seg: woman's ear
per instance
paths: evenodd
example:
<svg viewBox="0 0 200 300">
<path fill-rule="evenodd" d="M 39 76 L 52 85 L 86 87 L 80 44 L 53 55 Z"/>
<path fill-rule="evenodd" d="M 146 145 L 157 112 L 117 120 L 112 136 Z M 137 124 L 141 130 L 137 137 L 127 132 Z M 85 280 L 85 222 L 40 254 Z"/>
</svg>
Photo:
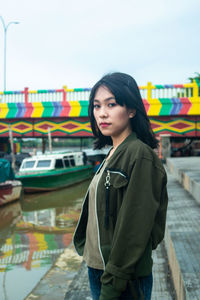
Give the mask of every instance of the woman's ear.
<svg viewBox="0 0 200 300">
<path fill-rule="evenodd" d="M 129 118 L 133 118 L 135 116 L 136 112 L 136 110 L 135 109 L 131 109 L 130 111 L 129 109 Z"/>
</svg>

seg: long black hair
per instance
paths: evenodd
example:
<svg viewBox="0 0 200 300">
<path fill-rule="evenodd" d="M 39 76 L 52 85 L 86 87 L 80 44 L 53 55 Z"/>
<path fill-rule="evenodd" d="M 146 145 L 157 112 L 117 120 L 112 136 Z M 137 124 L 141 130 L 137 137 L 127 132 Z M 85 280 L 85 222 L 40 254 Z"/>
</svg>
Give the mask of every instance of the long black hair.
<svg viewBox="0 0 200 300">
<path fill-rule="evenodd" d="M 93 111 L 94 107 L 93 101 L 97 91 L 100 86 L 105 86 L 115 97 L 117 103 L 122 106 L 126 105 L 125 106 L 130 109 L 135 109 L 136 113 L 134 117 L 130 119 L 132 131 L 134 131 L 139 139 L 148 145 L 153 149 L 157 147 L 158 142 L 151 128 L 149 119 L 146 113 L 145 109 L 140 92 L 138 86 L 136 82 L 130 75 L 124 73 L 117 72 L 111 73 L 104 76 L 94 85 L 91 91 L 89 101 L 89 110 L 88 110 L 92 131 L 96 139 L 94 146 L 95 149 L 100 149 L 106 145 L 112 145 L 112 140 L 110 136 L 104 136 L 98 128 L 96 122 Z"/>
</svg>

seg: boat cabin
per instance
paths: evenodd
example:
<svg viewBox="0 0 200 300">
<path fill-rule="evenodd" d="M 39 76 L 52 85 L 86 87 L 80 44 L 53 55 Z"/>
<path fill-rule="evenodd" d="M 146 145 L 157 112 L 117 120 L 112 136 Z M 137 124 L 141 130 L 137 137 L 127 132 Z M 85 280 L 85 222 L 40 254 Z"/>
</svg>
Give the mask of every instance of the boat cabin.
<svg viewBox="0 0 200 300">
<path fill-rule="evenodd" d="M 39 172 L 53 170 L 58 169 L 71 168 L 77 166 L 82 166 L 84 163 L 84 157 L 83 152 L 72 152 L 74 153 L 54 154 L 48 154 L 33 156 L 29 158 L 24 159 L 20 167 L 19 172 L 19 173 L 30 172 Z"/>
</svg>

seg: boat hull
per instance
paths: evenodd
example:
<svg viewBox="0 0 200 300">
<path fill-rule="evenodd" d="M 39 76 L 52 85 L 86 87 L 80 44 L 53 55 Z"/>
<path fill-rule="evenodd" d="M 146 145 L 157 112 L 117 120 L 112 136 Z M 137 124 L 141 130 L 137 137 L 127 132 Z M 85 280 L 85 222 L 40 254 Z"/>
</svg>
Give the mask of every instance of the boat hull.
<svg viewBox="0 0 200 300">
<path fill-rule="evenodd" d="M 24 191 L 28 193 L 51 191 L 63 188 L 69 186 L 87 179 L 91 177 L 92 175 L 93 170 L 92 166 L 88 165 L 90 166 L 83 166 L 62 170 L 58 169 L 58 170 L 49 171 L 44 173 L 35 174 L 17 175 L 16 177 L 22 182 Z"/>
<path fill-rule="evenodd" d="M 4 205 L 6 204 L 17 200 L 20 199 L 22 192 L 22 184 L 20 181 L 16 180 L 10 180 L 12 181 L 7 181 L 3 183 L 0 184 L 0 206 Z"/>
</svg>

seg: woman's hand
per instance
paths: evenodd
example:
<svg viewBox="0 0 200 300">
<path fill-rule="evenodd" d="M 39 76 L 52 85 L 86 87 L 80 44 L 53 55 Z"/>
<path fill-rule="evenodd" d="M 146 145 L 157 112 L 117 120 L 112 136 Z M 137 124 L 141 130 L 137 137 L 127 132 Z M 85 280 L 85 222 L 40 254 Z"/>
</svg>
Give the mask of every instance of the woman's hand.
<svg viewBox="0 0 200 300">
<path fill-rule="evenodd" d="M 113 288 L 112 284 L 102 284 L 101 288 L 101 292 L 99 300 L 119 300 L 119 298 L 121 294 L 121 292 L 116 290 L 116 289 Z"/>
</svg>

